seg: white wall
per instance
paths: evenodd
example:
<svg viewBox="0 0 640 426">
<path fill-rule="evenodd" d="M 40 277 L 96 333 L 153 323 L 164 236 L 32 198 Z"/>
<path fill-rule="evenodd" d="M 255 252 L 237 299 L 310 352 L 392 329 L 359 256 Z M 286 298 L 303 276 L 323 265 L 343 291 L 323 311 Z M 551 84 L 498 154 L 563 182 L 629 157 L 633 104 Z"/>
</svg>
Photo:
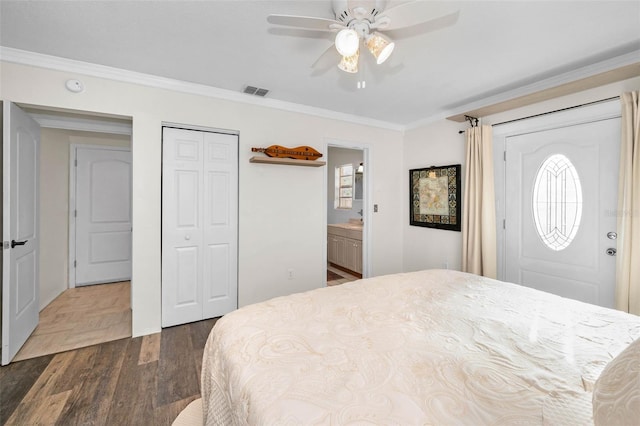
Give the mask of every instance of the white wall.
<svg viewBox="0 0 640 426">
<path fill-rule="evenodd" d="M 353 200 L 352 209 L 334 209 L 335 187 L 335 168 L 347 164 L 352 164 L 354 168 L 354 172 L 363 160 L 363 151 L 359 150 L 334 147 L 330 147 L 327 156 L 327 223 L 331 224 L 340 223 L 345 223 L 352 219 L 361 219 L 362 217 L 358 213 L 363 207 L 363 200 Z"/>
<path fill-rule="evenodd" d="M 428 126 L 405 132 L 403 183 L 403 228 L 404 252 L 403 271 L 410 271 L 437 268 L 461 269 L 461 232 L 414 226 L 409 226 L 409 170 L 416 168 L 435 166 L 440 166 L 464 163 L 464 136 L 457 133 L 466 126 L 462 124 L 446 120 L 442 120 Z M 464 183 L 464 172 L 460 181 Z"/>
<path fill-rule="evenodd" d="M 41 133 L 40 187 L 40 311 L 68 287 L 68 260 L 69 246 L 68 242 L 69 220 L 69 192 L 70 148 L 71 144 L 107 145 L 112 146 L 130 146 L 130 136 L 114 135 L 86 132 L 42 128 Z"/>
<path fill-rule="evenodd" d="M 458 123 L 445 120 L 441 120 L 419 128 L 407 131 L 404 138 L 404 150 L 403 185 L 407 189 L 403 195 L 403 247 L 404 253 L 403 270 L 408 271 L 433 268 L 442 268 L 447 262 L 449 269 L 461 270 L 461 232 L 446 231 L 412 226 L 408 226 L 409 204 L 408 184 L 408 169 L 434 165 L 461 164 L 464 171 L 465 142 L 464 134 L 458 134 L 458 130 L 468 127 L 466 123 Z M 617 96 L 624 92 L 640 89 L 640 77 L 562 97 L 482 118 L 482 124 L 494 124 L 591 102 Z M 464 172 L 461 180 L 464 182 Z"/>
<path fill-rule="evenodd" d="M 324 220 L 326 184 L 322 168 L 300 167 L 249 163 L 252 147 L 264 147 L 275 143 L 287 146 L 299 146 L 301 141 L 310 146 L 325 148 L 327 140 L 343 140 L 365 143 L 371 146 L 372 180 L 372 203 L 378 204 L 380 211 L 371 215 L 372 276 L 402 271 L 402 210 L 399 206 L 404 200 L 399 190 L 402 183 L 402 133 L 396 131 L 229 101 L 24 65 L 2 62 L 0 66 L 0 98 L 19 103 L 132 117 L 133 195 L 133 257 L 132 300 L 134 337 L 160 331 L 161 263 L 160 243 L 161 231 L 161 129 L 162 121 L 236 130 L 240 132 L 239 181 L 239 304 L 244 305 L 273 297 L 324 286 L 325 279 L 324 253 L 326 249 L 326 231 Z M 79 77 L 87 87 L 83 93 L 73 94 L 65 89 L 65 80 Z M 294 269 L 294 279 L 287 280 L 287 269 Z"/>
</svg>

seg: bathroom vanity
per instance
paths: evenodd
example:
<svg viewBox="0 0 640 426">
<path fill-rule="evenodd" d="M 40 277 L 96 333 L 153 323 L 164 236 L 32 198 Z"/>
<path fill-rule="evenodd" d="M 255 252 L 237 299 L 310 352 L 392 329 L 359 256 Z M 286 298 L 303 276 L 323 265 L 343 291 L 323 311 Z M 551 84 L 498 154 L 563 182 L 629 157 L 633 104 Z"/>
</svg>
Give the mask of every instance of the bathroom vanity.
<svg viewBox="0 0 640 426">
<path fill-rule="evenodd" d="M 362 277 L 362 221 L 336 224 L 329 224 L 327 232 L 328 242 L 328 262 L 334 266 L 344 270 L 356 276 Z"/>
</svg>

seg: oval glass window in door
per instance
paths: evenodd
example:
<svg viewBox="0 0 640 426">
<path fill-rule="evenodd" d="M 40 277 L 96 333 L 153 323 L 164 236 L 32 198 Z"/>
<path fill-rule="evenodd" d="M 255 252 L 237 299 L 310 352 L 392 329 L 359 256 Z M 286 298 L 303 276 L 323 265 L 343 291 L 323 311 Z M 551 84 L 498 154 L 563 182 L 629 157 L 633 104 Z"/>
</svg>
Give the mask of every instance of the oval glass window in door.
<svg viewBox="0 0 640 426">
<path fill-rule="evenodd" d="M 565 155 L 555 154 L 548 157 L 541 165 L 536 175 L 533 193 L 533 214 L 537 232 L 544 244 L 552 250 L 559 251 L 567 248 L 575 237 L 580 225 L 582 213 L 582 191 L 579 177 L 577 171 L 571 161 Z"/>
</svg>

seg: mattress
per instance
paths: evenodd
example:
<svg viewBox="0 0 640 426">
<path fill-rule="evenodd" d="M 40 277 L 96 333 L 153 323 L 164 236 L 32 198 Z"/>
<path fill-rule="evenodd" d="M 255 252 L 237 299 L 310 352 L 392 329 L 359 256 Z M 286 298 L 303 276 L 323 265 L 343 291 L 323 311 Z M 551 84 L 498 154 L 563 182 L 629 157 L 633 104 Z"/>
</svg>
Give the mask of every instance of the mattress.
<svg viewBox="0 0 640 426">
<path fill-rule="evenodd" d="M 278 298 L 244 307 L 223 317 L 214 326 L 204 350 L 202 376 L 204 424 L 403 424 L 491 425 L 514 424 L 592 424 L 591 395 L 595 381 L 609 361 L 640 336 L 640 317 L 564 298 L 525 287 L 455 271 L 433 270 L 376 277 Z"/>
</svg>

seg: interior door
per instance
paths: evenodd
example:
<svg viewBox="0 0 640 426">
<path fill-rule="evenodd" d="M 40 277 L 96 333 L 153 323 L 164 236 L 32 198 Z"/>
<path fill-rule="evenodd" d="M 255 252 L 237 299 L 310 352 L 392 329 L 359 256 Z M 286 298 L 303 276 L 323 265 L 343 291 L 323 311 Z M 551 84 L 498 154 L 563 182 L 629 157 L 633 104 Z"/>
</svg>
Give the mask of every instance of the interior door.
<svg viewBox="0 0 640 426">
<path fill-rule="evenodd" d="M 505 266 L 506 280 L 571 298 L 607 307 L 614 306 L 617 188 L 620 134 L 620 118 L 602 120 L 508 137 L 506 141 L 506 189 Z"/>
<path fill-rule="evenodd" d="M 238 194 L 238 135 L 204 132 L 203 171 L 203 230 L 204 234 L 203 247 L 204 252 L 203 291 L 203 319 L 217 317 L 237 309 L 237 284 Z"/>
<path fill-rule="evenodd" d="M 162 325 L 165 327 L 223 315 L 237 308 L 237 196 L 238 190 L 237 167 L 237 136 L 224 134 L 169 128 L 163 128 L 162 238 Z"/>
<path fill-rule="evenodd" d="M 131 280 L 131 153 L 129 149 L 112 147 L 77 147 L 75 151 L 76 157 L 76 224 L 75 282 L 76 286 Z"/>
<path fill-rule="evenodd" d="M 14 104 L 4 101 L 3 106 L 3 262 L 2 331 L 2 365 L 8 364 L 37 326 L 39 318 L 39 222 L 38 211 L 40 128 L 35 121 Z"/>
</svg>

